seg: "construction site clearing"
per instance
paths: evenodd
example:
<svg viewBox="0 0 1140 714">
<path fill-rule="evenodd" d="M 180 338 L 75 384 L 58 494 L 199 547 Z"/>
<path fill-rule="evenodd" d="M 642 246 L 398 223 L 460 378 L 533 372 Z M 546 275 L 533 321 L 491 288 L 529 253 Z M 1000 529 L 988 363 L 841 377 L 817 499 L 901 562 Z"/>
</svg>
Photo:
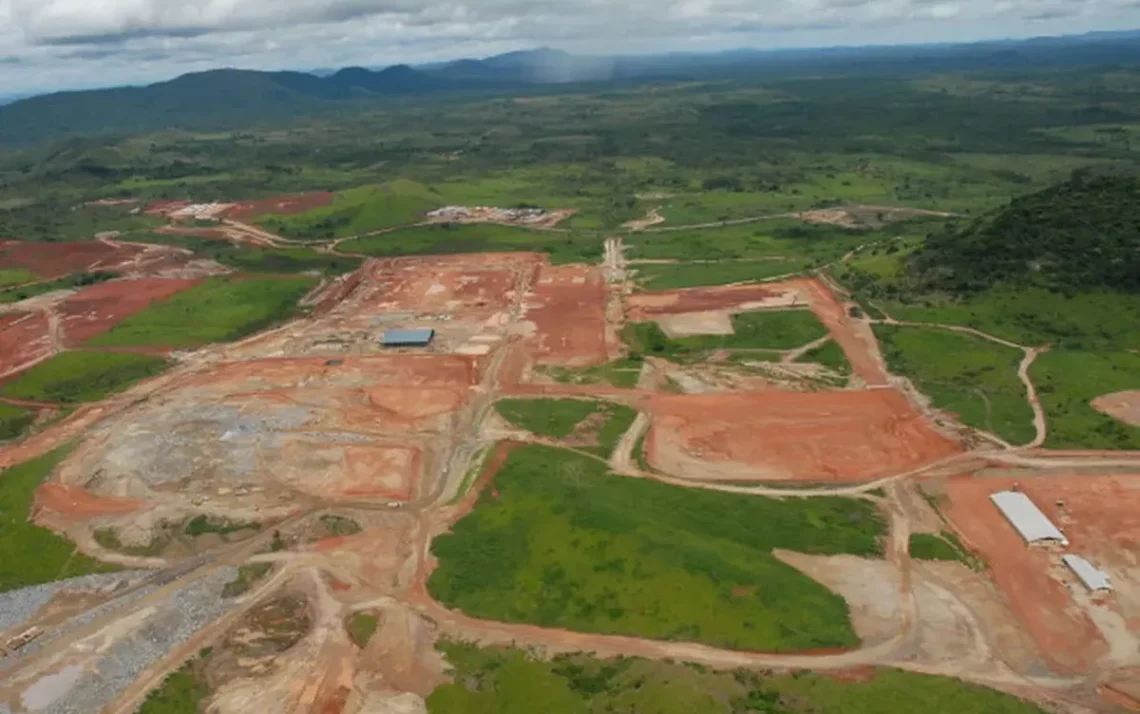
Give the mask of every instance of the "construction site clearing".
<svg viewBox="0 0 1140 714">
<path fill-rule="evenodd" d="M 306 300 L 308 314 L 239 342 L 179 353 L 172 369 L 0 450 L 0 461 L 7 468 L 73 441 L 75 446 L 37 493 L 33 520 L 73 540 L 81 552 L 126 569 L 0 594 L 0 641 L 20 644 L 0 660 L 0 712 L 133 712 L 169 673 L 189 663 L 205 668 L 211 712 L 426 712 L 424 698 L 449 675 L 435 644 L 440 638 L 530 646 L 547 653 L 579 651 L 695 662 L 710 667 L 843 671 L 874 664 L 952 676 L 1017 694 L 1062 711 L 1110 712 L 1140 697 L 1140 467 L 1077 452 L 1059 460 L 975 445 L 962 426 L 934 416 L 889 376 L 868 321 L 819 279 L 633 294 L 618 248 L 607 266 L 552 266 L 542 254 L 514 253 L 370 259 L 355 273 L 324 282 Z M 872 500 L 890 526 L 883 559 L 776 552 L 777 557 L 845 598 L 860 645 L 852 650 L 787 655 L 725 650 L 684 642 L 595 635 L 478 620 L 435 603 L 424 585 L 435 565 L 429 544 L 475 507 L 506 455 L 492 405 L 503 397 L 604 399 L 633 406 L 640 414 L 609 459 L 615 478 L 651 478 L 680 487 L 720 489 L 748 498 L 852 497 Z M 851 364 L 852 378 L 829 387 L 791 374 L 756 377 L 742 390 L 726 379 L 698 379 L 702 369 L 732 371 L 730 363 L 687 365 L 690 381 L 670 379 L 681 367 L 646 358 L 635 387 L 558 382 L 549 371 L 597 369 L 628 355 L 618 336 L 625 322 L 655 320 L 674 333 L 724 329 L 725 316 L 753 310 L 812 309 Z M 1020 491 L 1064 532 L 1070 546 L 1054 549 L 1027 544 L 989 499 L 992 493 Z M 985 565 L 913 559 L 907 550 L 911 535 L 953 533 Z M 1062 559 L 1076 553 L 1108 575 L 1112 591 L 1090 593 Z M 31 320 L 56 321 L 65 311 L 5 315 L 0 346 L 19 352 L 22 342 L 6 334 Z M 363 648 L 352 641 L 344 624 L 354 613 L 376 613 L 380 628 Z M 430 342 L 385 348 L 385 332 L 432 330 Z M 94 329 L 82 320 L 70 329 L 81 337 Z M 102 304 L 97 293 L 75 304 Z"/>
</svg>

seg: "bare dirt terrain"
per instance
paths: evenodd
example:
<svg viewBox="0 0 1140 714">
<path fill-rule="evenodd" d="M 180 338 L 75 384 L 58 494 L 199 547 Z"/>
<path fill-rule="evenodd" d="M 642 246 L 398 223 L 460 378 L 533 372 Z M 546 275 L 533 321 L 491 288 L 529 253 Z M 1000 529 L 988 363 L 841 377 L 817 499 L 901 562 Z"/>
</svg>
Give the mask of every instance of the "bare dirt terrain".
<svg viewBox="0 0 1140 714">
<path fill-rule="evenodd" d="M 224 216 L 237 220 L 244 221 L 251 220 L 266 215 L 288 215 L 302 213 L 316 208 L 320 208 L 331 204 L 335 196 L 329 192 L 313 192 L 303 194 L 277 197 L 260 201 L 235 203 L 224 211 Z"/>
<path fill-rule="evenodd" d="M 798 393 L 773 390 L 752 393 L 658 396 L 649 405 L 654 422 L 648 438 L 649 462 L 667 474 L 690 475 L 697 463 L 704 463 L 702 479 L 744 481 L 786 480 L 825 481 L 861 481 L 907 471 L 920 465 L 958 452 L 958 446 L 935 432 L 898 392 L 886 390 Z"/>
<path fill-rule="evenodd" d="M 887 224 L 920 216 L 949 217 L 953 215 L 945 212 L 899 207 L 864 205 L 853 205 L 833 208 L 814 210 L 801 213 L 796 216 L 805 222 L 836 225 L 848 228 L 877 228 Z"/>
<path fill-rule="evenodd" d="M 160 301 L 199 284 L 201 280 L 187 279 L 142 278 L 130 280 L 117 280 L 86 287 L 60 301 L 54 308 L 59 317 L 64 341 L 67 347 L 77 346 L 108 330 L 126 318 L 144 309 L 154 302 Z"/>
<path fill-rule="evenodd" d="M 890 384 L 869 325 L 821 280 L 627 295 L 619 244 L 605 266 L 550 266 L 545 256 L 526 253 L 370 259 L 356 274 L 328 281 L 305 301 L 309 315 L 236 344 L 208 347 L 181 356 L 173 369 L 0 450 L 0 466 L 13 466 L 73 440 L 77 446 L 37 493 L 34 520 L 72 538 L 82 552 L 137 569 L 0 594 L 0 632 L 5 638 L 39 625 L 45 634 L 0 661 L 0 711 L 132 713 L 172 670 L 195 661 L 210 688 L 210 712 L 424 713 L 424 698 L 447 674 L 435 644 L 440 637 L 531 646 L 548 653 L 578 651 L 690 661 L 716 668 L 818 669 L 846 675 L 873 664 L 964 678 L 1054 705 L 1057 711 L 1109 711 L 1127 698 L 1140 644 L 1140 460 L 1077 451 L 1054 458 L 1031 448 L 965 452 Z M 861 645 L 847 651 L 771 654 L 481 621 L 433 602 L 424 584 L 435 565 L 429 545 L 484 498 L 511 447 L 490 415 L 494 400 L 502 395 L 605 397 L 640 411 L 610 460 L 616 478 L 653 478 L 677 486 L 777 498 L 841 496 L 871 500 L 890 525 L 883 559 L 779 553 L 780 558 L 846 598 Z M 669 394 L 669 365 L 649 362 L 636 389 L 537 380 L 535 365 L 587 367 L 621 356 L 613 336 L 625 320 L 718 320 L 743 309 L 811 307 L 843 348 L 857 376 L 850 385 L 797 392 L 758 377 L 757 388 L 723 380 L 704 394 Z M 1106 598 L 1088 597 L 1057 564 L 1060 554 L 1028 549 L 987 500 L 1015 481 L 1065 529 L 1077 551 L 1111 573 L 1116 590 Z M 0 316 L 0 351 L 13 366 L 53 349 L 51 323 L 83 332 L 51 298 L 44 308 Z M 988 570 L 911 560 L 909 534 L 952 530 L 990 565 Z M 378 342 L 385 329 L 410 327 L 437 331 L 427 348 L 384 349 Z M 379 616 L 378 632 L 361 648 L 351 641 L 346 624 L 356 612 Z M 190 535 L 186 525 L 201 517 L 239 530 Z M 917 482 L 946 493 L 941 516 L 918 490 Z M 94 298 L 78 314 L 110 313 Z M 645 433 L 648 464 L 634 452 Z"/>
<path fill-rule="evenodd" d="M 140 252 L 142 248 L 101 241 L 93 241 L 58 243 L 39 243 L 15 241 L 0 242 L 0 268 L 24 268 L 44 279 L 56 279 L 77 272 L 84 272 L 121 264 Z"/>
<path fill-rule="evenodd" d="M 1101 396 L 1091 402 L 1092 407 L 1127 424 L 1134 426 L 1140 426 L 1140 390 L 1131 390 Z"/>
</svg>

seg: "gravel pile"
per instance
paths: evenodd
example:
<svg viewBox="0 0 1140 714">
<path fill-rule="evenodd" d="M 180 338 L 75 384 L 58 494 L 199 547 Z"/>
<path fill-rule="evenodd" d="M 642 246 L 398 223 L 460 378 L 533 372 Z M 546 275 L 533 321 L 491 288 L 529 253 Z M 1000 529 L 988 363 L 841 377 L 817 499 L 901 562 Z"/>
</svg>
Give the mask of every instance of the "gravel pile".
<svg viewBox="0 0 1140 714">
<path fill-rule="evenodd" d="M 132 635 L 118 641 L 95 663 L 94 672 L 86 672 L 74 686 L 41 711 L 47 714 L 88 714 L 99 711 L 117 698 L 145 670 L 186 642 L 199 630 L 236 606 L 236 600 L 224 600 L 221 596 L 222 587 L 237 576 L 237 568 L 224 567 L 176 592 L 159 606 L 160 610 Z"/>
<path fill-rule="evenodd" d="M 0 631 L 15 628 L 29 619 L 58 593 L 86 593 L 104 590 L 123 589 L 137 584 L 151 574 L 144 571 L 132 573 L 95 574 L 21 589 L 0 594 Z"/>
</svg>

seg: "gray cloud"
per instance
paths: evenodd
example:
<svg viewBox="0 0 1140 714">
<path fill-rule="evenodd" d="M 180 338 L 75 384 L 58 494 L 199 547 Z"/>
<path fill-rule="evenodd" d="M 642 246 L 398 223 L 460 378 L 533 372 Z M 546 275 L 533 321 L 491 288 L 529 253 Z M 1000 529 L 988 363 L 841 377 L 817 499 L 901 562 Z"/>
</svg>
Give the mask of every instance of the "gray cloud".
<svg viewBox="0 0 1140 714">
<path fill-rule="evenodd" d="M 9 91 L 31 91 L 114 83 L 141 83 L 218 66 L 239 66 L 257 69 L 365 66 L 477 56 L 544 45 L 590 54 L 638 53 L 669 50 L 694 51 L 748 47 L 784 47 L 899 42 L 952 41 L 1140 26 L 1140 0 L 0 0 L 0 44 L 7 56 L 0 61 L 0 85 Z M 4 68 L 18 64 L 22 70 L 5 75 Z"/>
</svg>

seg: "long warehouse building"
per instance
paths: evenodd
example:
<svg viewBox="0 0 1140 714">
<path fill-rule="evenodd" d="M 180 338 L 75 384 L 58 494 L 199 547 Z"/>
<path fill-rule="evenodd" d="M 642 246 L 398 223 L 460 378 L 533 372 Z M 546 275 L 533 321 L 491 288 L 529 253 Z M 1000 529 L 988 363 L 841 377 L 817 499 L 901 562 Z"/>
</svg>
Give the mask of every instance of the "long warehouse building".
<svg viewBox="0 0 1140 714">
<path fill-rule="evenodd" d="M 1006 491 L 990 495 L 991 500 L 1013 526 L 1029 544 L 1057 542 L 1067 546 L 1069 542 L 1064 535 L 1024 493 L 1013 491 Z"/>
</svg>

